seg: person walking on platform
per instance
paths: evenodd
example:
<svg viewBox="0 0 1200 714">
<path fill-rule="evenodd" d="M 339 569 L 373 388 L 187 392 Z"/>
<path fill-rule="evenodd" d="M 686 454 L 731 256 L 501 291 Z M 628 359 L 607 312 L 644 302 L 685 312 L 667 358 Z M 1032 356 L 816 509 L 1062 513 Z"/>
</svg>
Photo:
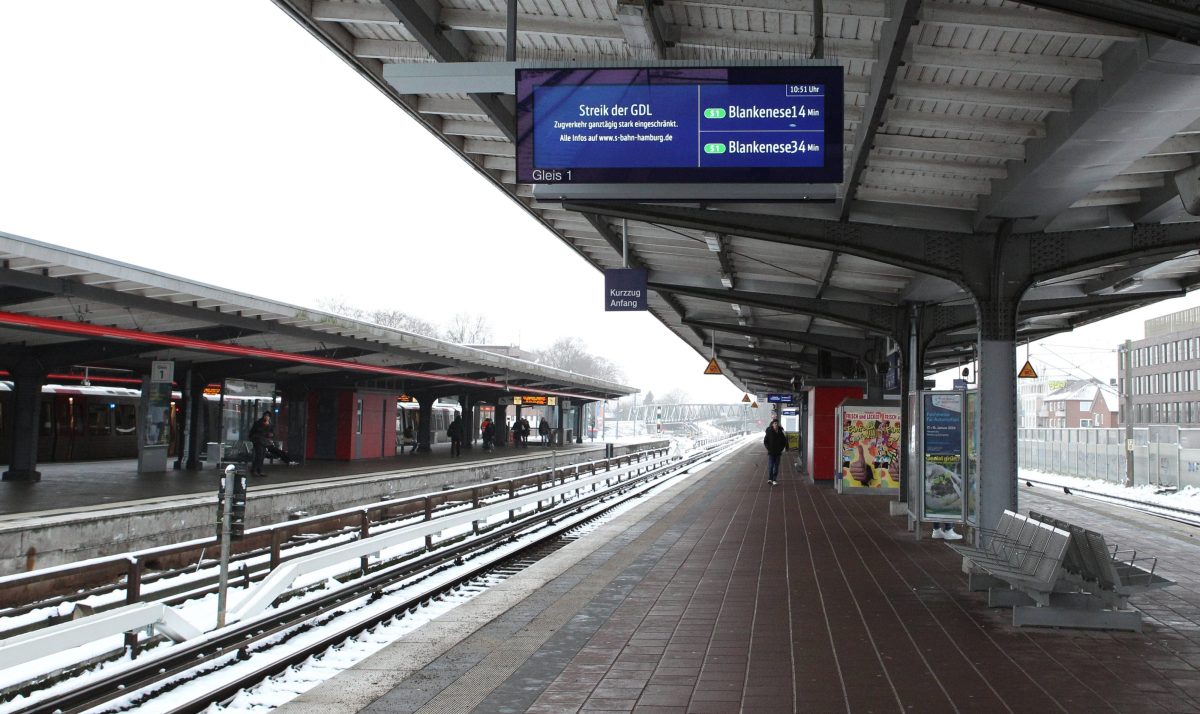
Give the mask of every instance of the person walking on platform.
<svg viewBox="0 0 1200 714">
<path fill-rule="evenodd" d="M 463 435 L 463 431 L 461 417 L 456 415 L 447 430 L 447 435 L 451 441 L 451 457 L 458 457 L 461 453 L 461 443 Z"/>
<path fill-rule="evenodd" d="M 526 417 L 522 417 L 520 421 L 521 425 L 520 432 L 522 447 L 528 447 L 528 440 L 531 430 L 530 423 Z"/>
<path fill-rule="evenodd" d="M 549 445 L 550 427 L 548 422 L 545 417 L 542 417 L 538 428 L 538 432 L 541 438 L 541 442 L 543 446 Z"/>
<path fill-rule="evenodd" d="M 416 439 L 411 425 L 407 425 L 404 427 L 401 444 L 401 452 L 402 454 L 405 446 L 410 446 L 411 448 L 409 452 L 410 455 L 415 453 L 417 449 L 418 443 Z"/>
<path fill-rule="evenodd" d="M 263 469 L 263 461 L 273 433 L 271 425 L 271 412 L 267 411 L 251 426 L 249 436 L 253 449 L 253 460 L 251 466 L 251 476 L 265 476 Z"/>
<path fill-rule="evenodd" d="M 768 481 L 773 486 L 777 485 L 780 459 L 782 454 L 788 447 L 787 438 L 778 420 L 774 418 L 768 427 L 764 436 L 763 443 L 768 453 Z"/>
<path fill-rule="evenodd" d="M 483 449 L 488 452 L 492 448 L 495 432 L 495 426 L 491 419 L 484 419 L 481 430 Z"/>
</svg>

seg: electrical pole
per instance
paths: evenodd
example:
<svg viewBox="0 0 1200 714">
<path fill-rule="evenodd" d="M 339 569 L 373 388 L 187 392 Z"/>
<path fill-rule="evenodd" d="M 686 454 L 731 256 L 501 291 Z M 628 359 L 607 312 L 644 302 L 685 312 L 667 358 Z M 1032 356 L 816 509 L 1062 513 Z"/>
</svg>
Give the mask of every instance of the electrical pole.
<svg viewBox="0 0 1200 714">
<path fill-rule="evenodd" d="M 1134 483 L 1134 460 L 1133 417 L 1132 358 L 1131 340 L 1126 340 L 1124 344 L 1124 363 L 1123 367 L 1124 381 L 1125 442 L 1126 460 L 1126 487 L 1132 487 Z"/>
</svg>

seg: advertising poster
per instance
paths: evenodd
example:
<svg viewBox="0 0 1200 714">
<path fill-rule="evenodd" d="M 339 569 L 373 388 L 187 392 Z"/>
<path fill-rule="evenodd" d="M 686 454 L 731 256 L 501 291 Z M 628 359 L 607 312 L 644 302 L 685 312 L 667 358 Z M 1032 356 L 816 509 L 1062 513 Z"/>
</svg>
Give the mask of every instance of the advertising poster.
<svg viewBox="0 0 1200 714">
<path fill-rule="evenodd" d="M 901 440 L 901 410 L 899 406 L 846 406 L 841 407 L 841 472 L 843 489 L 865 488 L 880 489 L 898 489 L 900 481 L 901 456 L 899 452 Z"/>
<path fill-rule="evenodd" d="M 171 391 L 171 382 L 149 382 L 143 387 L 144 395 L 143 426 L 142 432 L 143 446 L 166 446 L 170 441 L 170 423 Z"/>
<path fill-rule="evenodd" d="M 978 407 L 979 403 L 977 392 L 971 391 L 965 395 L 966 403 L 964 418 L 966 434 L 966 448 L 967 456 L 965 464 L 965 472 L 967 488 L 967 496 L 966 517 L 967 523 L 973 526 L 978 526 L 978 517 L 977 513 L 978 505 L 979 483 L 978 461 L 979 429 Z"/>
<path fill-rule="evenodd" d="M 961 521 L 963 510 L 962 496 L 963 442 L 963 393 L 925 393 L 922 412 L 923 476 L 922 521 Z"/>
</svg>

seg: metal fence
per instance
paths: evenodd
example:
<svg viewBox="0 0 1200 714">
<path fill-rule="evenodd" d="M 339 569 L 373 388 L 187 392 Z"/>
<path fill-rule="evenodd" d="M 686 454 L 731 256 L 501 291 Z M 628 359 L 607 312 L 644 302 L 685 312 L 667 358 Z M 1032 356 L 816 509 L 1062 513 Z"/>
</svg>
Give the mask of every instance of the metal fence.
<svg viewBox="0 0 1200 714">
<path fill-rule="evenodd" d="M 1039 470 L 1044 472 L 1124 483 L 1126 478 L 1125 428 L 1034 428 L 1018 430 L 1018 458 L 1020 467 Z M 1188 486 L 1200 488 L 1200 429 L 1186 428 L 1170 425 L 1155 425 L 1133 429 L 1134 484 L 1182 488 Z"/>
</svg>

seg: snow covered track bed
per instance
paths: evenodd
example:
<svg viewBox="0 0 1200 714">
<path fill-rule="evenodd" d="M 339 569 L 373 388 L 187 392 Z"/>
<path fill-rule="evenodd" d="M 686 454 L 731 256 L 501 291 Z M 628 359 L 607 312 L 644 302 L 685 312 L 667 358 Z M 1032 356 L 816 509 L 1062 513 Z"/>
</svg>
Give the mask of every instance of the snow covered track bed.
<svg viewBox="0 0 1200 714">
<path fill-rule="evenodd" d="M 1200 492 L 1190 488 L 1177 492 L 1173 490 L 1167 491 L 1148 486 L 1130 488 L 1108 482 L 1051 474 L 1023 469 L 1020 474 L 1021 481 L 1026 487 L 1060 489 L 1066 494 L 1085 497 L 1135 510 L 1144 513 L 1157 516 L 1195 527 L 1200 527 Z"/>
<path fill-rule="evenodd" d="M 441 608 L 468 584 L 495 577 L 516 560 L 530 561 L 555 548 L 563 535 L 704 462 L 717 459 L 746 442 L 739 437 L 708 443 L 681 455 L 664 449 L 633 460 L 627 457 L 566 468 L 476 497 L 462 506 L 399 521 L 388 528 L 374 528 L 369 536 L 347 535 L 329 547 L 288 561 L 257 582 L 242 582 L 230 594 L 230 625 L 215 631 L 215 596 L 208 592 L 171 608 L 171 616 L 191 625 L 173 630 L 172 638 L 141 635 L 136 659 L 125 646 L 131 635 L 116 629 L 81 646 L 48 655 L 24 642 L 66 635 L 82 619 L 0 640 L 0 710 L 24 712 L 119 711 L 137 709 L 178 712 L 201 711 L 366 631 L 368 640 L 377 640 L 389 629 L 396 638 L 405 628 L 395 626 L 407 613 Z"/>
</svg>

